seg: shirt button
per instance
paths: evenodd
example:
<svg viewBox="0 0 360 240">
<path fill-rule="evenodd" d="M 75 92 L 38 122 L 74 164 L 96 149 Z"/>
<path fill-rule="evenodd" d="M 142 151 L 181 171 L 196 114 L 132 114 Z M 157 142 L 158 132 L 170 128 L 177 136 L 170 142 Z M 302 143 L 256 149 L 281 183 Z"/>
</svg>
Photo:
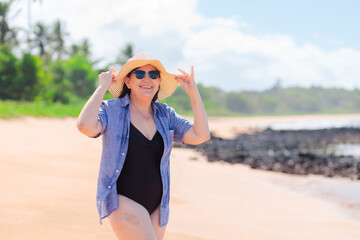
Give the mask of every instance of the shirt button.
<svg viewBox="0 0 360 240">
<path fill-rule="evenodd" d="M 122 153 L 123 157 L 125 154 L 126 153 Z"/>
<path fill-rule="evenodd" d="M 129 136 L 126 137 L 129 138 Z"/>
<path fill-rule="evenodd" d="M 108 188 L 110 189 L 111 187 L 109 184 Z"/>
<path fill-rule="evenodd" d="M 99 204 L 102 202 L 98 201 L 98 205 Z"/>
<path fill-rule="evenodd" d="M 116 172 L 117 173 L 120 171 L 117 169 Z"/>
</svg>

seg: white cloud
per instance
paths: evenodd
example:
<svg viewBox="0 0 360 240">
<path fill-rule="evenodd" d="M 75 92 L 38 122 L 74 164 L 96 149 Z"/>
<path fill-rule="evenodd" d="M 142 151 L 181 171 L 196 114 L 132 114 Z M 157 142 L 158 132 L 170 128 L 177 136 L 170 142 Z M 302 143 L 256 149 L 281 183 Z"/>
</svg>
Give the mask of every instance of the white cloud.
<svg viewBox="0 0 360 240">
<path fill-rule="evenodd" d="M 216 85 L 227 90 L 255 89 L 259 90 L 270 87 L 279 77 L 285 86 L 304 86 L 319 85 L 329 87 L 333 86 L 351 88 L 360 86 L 360 52 L 352 49 L 340 49 L 329 51 L 324 51 L 312 44 L 296 45 L 291 36 L 285 35 L 273 35 L 255 36 L 244 33 L 241 29 L 248 28 L 252 24 L 238 20 L 238 16 L 232 16 L 228 18 L 206 18 L 196 12 L 197 0 L 155 0 L 151 1 L 141 0 L 124 1 L 110 0 L 99 2 L 80 0 L 73 1 L 64 0 L 62 1 L 42 1 L 42 3 L 33 3 L 33 22 L 43 21 L 48 24 L 53 23 L 57 18 L 63 20 L 73 39 L 77 41 L 85 37 L 89 38 L 94 55 L 98 58 L 103 58 L 108 62 L 114 60 L 120 49 L 128 42 L 134 43 L 136 50 L 148 52 L 162 60 L 164 64 L 171 72 L 175 72 L 177 67 L 190 69 L 190 65 L 195 65 L 196 80 L 207 85 Z M 18 6 L 24 8 L 22 12 L 15 20 L 18 25 L 26 26 L 26 3 L 18 2 Z"/>
<path fill-rule="evenodd" d="M 185 37 L 192 32 L 191 28 L 201 25 L 204 20 L 203 18 L 195 13 L 196 1 L 192 0 L 185 0 L 181 1 L 173 0 L 161 0 L 155 1 L 139 0 L 137 1 L 122 1 L 122 4 L 117 4 L 117 17 L 116 21 L 119 23 L 123 23 L 127 26 L 138 27 L 141 35 L 151 37 L 169 32 L 173 32 L 181 36 Z"/>
<path fill-rule="evenodd" d="M 198 31 L 192 38 L 187 41 L 184 50 L 184 56 L 192 60 L 202 59 L 197 63 L 201 64 L 206 58 L 206 65 L 211 67 L 207 67 L 200 73 L 202 77 L 212 84 L 222 82 L 221 86 L 226 90 L 239 89 L 254 89 L 259 90 L 270 87 L 279 77 L 285 86 L 306 86 L 319 85 L 327 87 L 345 87 L 347 88 L 360 87 L 360 52 L 349 49 L 339 49 L 335 51 L 324 52 L 314 45 L 308 44 L 301 46 L 296 45 L 290 36 L 282 35 L 270 35 L 259 37 L 244 34 L 237 29 L 214 26 Z"/>
</svg>

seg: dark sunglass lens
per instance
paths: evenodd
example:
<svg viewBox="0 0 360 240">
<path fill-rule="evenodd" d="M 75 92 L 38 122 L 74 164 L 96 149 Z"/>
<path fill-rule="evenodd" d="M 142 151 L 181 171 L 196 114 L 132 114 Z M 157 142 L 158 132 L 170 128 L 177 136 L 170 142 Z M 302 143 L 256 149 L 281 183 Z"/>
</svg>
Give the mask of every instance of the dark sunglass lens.
<svg viewBox="0 0 360 240">
<path fill-rule="evenodd" d="M 157 71 L 149 71 L 149 77 L 152 79 L 157 79 L 159 76 L 159 72 Z"/>
<path fill-rule="evenodd" d="M 145 71 L 136 70 L 135 72 L 134 70 L 135 77 L 138 79 L 143 79 L 145 76 Z"/>
</svg>

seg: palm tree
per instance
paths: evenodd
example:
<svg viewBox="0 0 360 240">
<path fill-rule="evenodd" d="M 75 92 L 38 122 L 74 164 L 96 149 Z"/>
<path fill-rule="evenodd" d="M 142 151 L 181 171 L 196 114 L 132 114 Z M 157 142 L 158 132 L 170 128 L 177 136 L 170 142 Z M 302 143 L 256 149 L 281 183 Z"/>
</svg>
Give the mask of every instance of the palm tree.
<svg viewBox="0 0 360 240">
<path fill-rule="evenodd" d="M 134 48 L 133 44 L 129 43 L 128 42 L 122 50 L 121 48 L 119 55 L 116 57 L 115 62 L 111 62 L 107 64 L 102 68 L 98 69 L 100 73 L 101 72 L 106 71 L 111 67 L 115 67 L 113 66 L 120 67 L 126 63 L 128 59 L 130 59 L 134 54 Z M 93 63 L 97 63 L 100 62 L 101 59 L 96 61 Z"/>
<path fill-rule="evenodd" d="M 8 44 L 11 48 L 16 47 L 19 45 L 18 36 L 18 32 L 23 30 L 22 28 L 16 27 L 10 27 L 8 23 L 9 23 L 9 18 L 13 18 L 17 16 L 20 12 L 21 10 L 20 8 L 16 13 L 11 16 L 9 16 L 10 9 L 12 5 L 13 1 L 14 0 L 10 0 L 7 2 L 0 2 L 0 44 Z"/>
<path fill-rule="evenodd" d="M 39 50 L 39 54 L 44 60 L 46 56 L 46 49 L 45 49 L 48 43 L 51 39 L 48 33 L 48 27 L 44 25 L 45 24 L 39 22 L 39 23 L 36 24 L 33 31 L 34 37 L 34 38 L 30 40 L 32 42 L 32 46 L 37 47 Z"/>
<path fill-rule="evenodd" d="M 28 0 L 28 5 L 27 3 L 28 11 L 28 23 L 27 36 L 28 46 L 28 50 L 30 53 L 31 45 L 31 41 L 30 36 L 32 32 L 31 15 L 31 3 L 32 1 L 37 2 L 38 0 Z M 42 3 L 42 0 L 39 0 L 39 2 Z"/>
<path fill-rule="evenodd" d="M 19 46 L 18 35 L 18 30 L 22 30 L 18 28 L 11 28 L 8 33 L 6 39 L 5 37 L 5 42 L 7 42 L 10 46 L 12 48 Z"/>
<path fill-rule="evenodd" d="M 90 44 L 88 39 L 86 37 L 81 44 L 80 47 L 81 52 L 87 57 L 89 57 L 91 53 L 90 50 Z"/>
<path fill-rule="evenodd" d="M 124 65 L 130 57 L 131 58 L 134 54 L 134 48 L 132 44 L 130 43 L 128 43 L 121 51 L 119 55 L 117 56 L 116 61 L 119 64 Z"/>
<path fill-rule="evenodd" d="M 85 55 L 87 57 L 89 57 L 91 53 L 90 50 L 90 44 L 88 39 L 86 38 L 79 44 L 72 44 L 71 47 L 71 51 L 70 55 L 72 56 L 79 53 Z"/>
<path fill-rule="evenodd" d="M 58 57 L 58 59 L 61 59 L 62 54 L 66 53 L 67 52 L 65 46 L 65 38 L 69 35 L 68 32 L 65 31 L 63 25 L 62 25 L 60 20 L 58 20 L 54 23 L 53 30 L 51 37 L 51 40 L 54 45 L 53 48 L 56 53 L 57 51 Z"/>
<path fill-rule="evenodd" d="M 71 45 L 70 50 L 70 55 L 72 56 L 76 54 L 80 51 L 80 46 L 74 43 L 74 44 Z"/>
<path fill-rule="evenodd" d="M 11 0 L 7 2 L 0 2 L 0 42 L 1 44 L 5 44 L 7 35 L 10 31 L 10 29 L 8 23 L 8 16 L 10 9 L 10 7 L 13 1 Z"/>
</svg>

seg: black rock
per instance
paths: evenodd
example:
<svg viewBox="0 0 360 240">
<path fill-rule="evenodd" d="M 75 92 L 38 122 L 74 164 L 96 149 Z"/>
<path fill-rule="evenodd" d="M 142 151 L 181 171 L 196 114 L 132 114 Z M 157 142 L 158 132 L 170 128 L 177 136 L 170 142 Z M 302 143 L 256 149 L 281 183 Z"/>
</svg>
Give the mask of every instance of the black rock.
<svg viewBox="0 0 360 240">
<path fill-rule="evenodd" d="M 194 148 L 202 151 L 210 162 L 222 160 L 231 163 L 240 163 L 248 165 L 252 168 L 302 175 L 311 174 L 318 174 L 330 177 L 337 176 L 346 177 L 357 180 L 360 179 L 360 160 L 351 156 L 346 156 L 336 155 L 332 147 L 337 144 L 360 144 L 360 129 L 354 128 L 335 128 L 333 129 L 309 130 L 281 130 L 277 131 L 268 129 L 250 134 L 243 134 L 239 135 L 233 140 L 225 139 L 214 136 L 208 141 L 197 146 L 184 144 L 174 144 L 174 147 L 181 147 Z"/>
</svg>

